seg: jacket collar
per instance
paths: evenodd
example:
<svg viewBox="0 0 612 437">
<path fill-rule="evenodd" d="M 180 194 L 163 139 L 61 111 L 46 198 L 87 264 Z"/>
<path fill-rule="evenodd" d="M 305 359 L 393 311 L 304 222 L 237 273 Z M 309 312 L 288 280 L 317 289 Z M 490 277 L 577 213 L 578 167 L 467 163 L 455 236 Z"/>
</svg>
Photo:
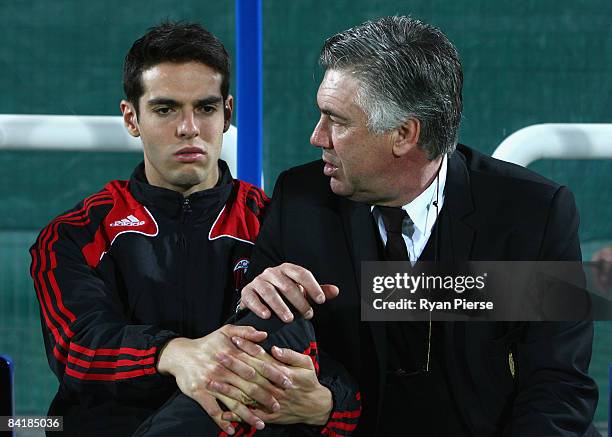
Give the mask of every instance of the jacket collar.
<svg viewBox="0 0 612 437">
<path fill-rule="evenodd" d="M 466 146 L 459 145 L 457 149 L 450 154 L 447 180 L 445 188 L 445 201 L 440 219 L 436 226 L 439 230 L 434 229 L 430 238 L 435 237 L 435 232 L 439 232 L 440 242 L 440 260 L 451 262 L 469 261 L 474 235 L 474 229 L 469 222 L 469 218 L 474 211 L 474 204 L 472 194 L 471 183 L 467 166 L 465 152 L 470 152 Z"/>
<path fill-rule="evenodd" d="M 218 160 L 220 175 L 217 184 L 212 188 L 196 192 L 186 197 L 175 191 L 149 184 L 144 171 L 144 163 L 139 164 L 133 172 L 129 182 L 129 188 L 135 199 L 153 211 L 164 214 L 170 218 L 181 218 L 187 202 L 192 219 L 205 219 L 217 213 L 226 202 L 231 192 L 233 178 L 227 165 L 224 161 Z"/>
<path fill-rule="evenodd" d="M 471 183 L 466 162 L 466 158 L 465 153 L 471 151 L 467 147 L 460 144 L 455 151 L 449 155 L 449 166 L 445 191 L 450 212 L 453 217 L 458 220 L 462 220 L 474 211 L 474 204 L 472 196 Z"/>
</svg>

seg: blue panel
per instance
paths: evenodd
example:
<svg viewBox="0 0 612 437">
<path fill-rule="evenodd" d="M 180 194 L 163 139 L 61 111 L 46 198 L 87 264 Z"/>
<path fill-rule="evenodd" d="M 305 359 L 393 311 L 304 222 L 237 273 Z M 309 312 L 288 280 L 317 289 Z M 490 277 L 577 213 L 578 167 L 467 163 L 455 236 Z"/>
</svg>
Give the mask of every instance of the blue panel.
<svg viewBox="0 0 612 437">
<path fill-rule="evenodd" d="M 237 92 L 237 125 L 238 131 L 237 150 L 238 178 L 261 187 L 262 169 L 262 144 L 263 136 L 262 101 L 263 97 L 262 76 L 262 23 L 261 0 L 236 0 L 236 14 Z"/>
</svg>

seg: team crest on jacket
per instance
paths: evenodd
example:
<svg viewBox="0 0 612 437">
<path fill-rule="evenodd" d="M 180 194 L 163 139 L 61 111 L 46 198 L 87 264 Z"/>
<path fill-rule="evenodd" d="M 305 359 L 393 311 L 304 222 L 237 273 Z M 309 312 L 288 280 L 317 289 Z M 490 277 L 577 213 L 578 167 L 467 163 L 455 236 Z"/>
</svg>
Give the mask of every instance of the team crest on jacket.
<svg viewBox="0 0 612 437">
<path fill-rule="evenodd" d="M 233 269 L 234 282 L 236 290 L 240 290 L 244 284 L 244 281 L 249 264 L 249 259 L 243 258 L 236 263 Z"/>
</svg>

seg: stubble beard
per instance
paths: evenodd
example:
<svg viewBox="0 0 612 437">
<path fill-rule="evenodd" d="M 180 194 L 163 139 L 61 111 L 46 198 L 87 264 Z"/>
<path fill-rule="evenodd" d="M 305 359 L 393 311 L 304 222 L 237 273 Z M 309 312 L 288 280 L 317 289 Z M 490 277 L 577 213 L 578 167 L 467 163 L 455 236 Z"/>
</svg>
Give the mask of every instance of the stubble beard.
<svg viewBox="0 0 612 437">
<path fill-rule="evenodd" d="M 179 171 L 173 179 L 172 184 L 182 189 L 187 190 L 194 186 L 201 184 L 205 179 L 207 175 L 202 175 L 195 169 L 187 169 L 187 171 Z"/>
</svg>

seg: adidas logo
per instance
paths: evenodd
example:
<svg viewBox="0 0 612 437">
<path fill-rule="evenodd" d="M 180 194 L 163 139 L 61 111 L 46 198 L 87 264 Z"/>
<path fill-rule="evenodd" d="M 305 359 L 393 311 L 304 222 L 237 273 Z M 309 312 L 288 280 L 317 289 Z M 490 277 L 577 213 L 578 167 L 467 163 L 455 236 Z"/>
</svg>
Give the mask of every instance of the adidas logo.
<svg viewBox="0 0 612 437">
<path fill-rule="evenodd" d="M 130 215 L 125 218 L 121 220 L 118 220 L 113 223 L 110 224 L 111 227 L 124 226 L 137 226 L 144 225 L 146 221 L 142 221 L 138 219 L 134 216 Z"/>
</svg>

